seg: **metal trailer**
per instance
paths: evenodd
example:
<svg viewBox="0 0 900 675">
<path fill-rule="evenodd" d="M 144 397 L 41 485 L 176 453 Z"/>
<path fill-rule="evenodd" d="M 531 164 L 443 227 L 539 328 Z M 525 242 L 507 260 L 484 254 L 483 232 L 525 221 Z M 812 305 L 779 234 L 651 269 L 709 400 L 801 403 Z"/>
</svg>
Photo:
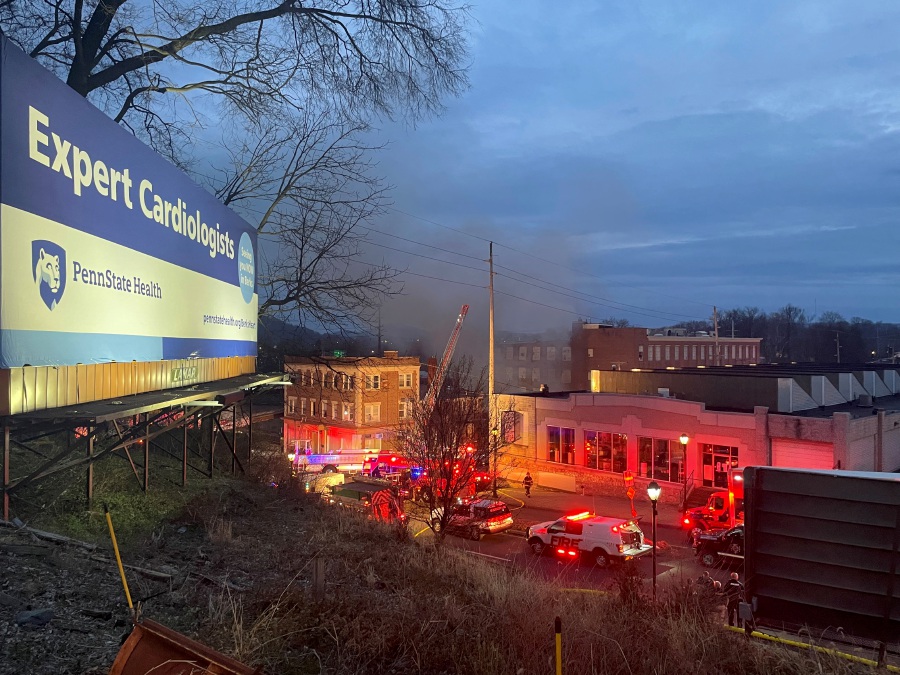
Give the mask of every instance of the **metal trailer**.
<svg viewBox="0 0 900 675">
<path fill-rule="evenodd" d="M 777 625 L 808 626 L 875 641 L 883 663 L 886 646 L 900 641 L 900 474 L 840 471 L 805 470 L 767 467 L 745 468 L 745 572 L 747 604 L 741 609 L 745 615 L 750 608 L 754 621 Z"/>
</svg>

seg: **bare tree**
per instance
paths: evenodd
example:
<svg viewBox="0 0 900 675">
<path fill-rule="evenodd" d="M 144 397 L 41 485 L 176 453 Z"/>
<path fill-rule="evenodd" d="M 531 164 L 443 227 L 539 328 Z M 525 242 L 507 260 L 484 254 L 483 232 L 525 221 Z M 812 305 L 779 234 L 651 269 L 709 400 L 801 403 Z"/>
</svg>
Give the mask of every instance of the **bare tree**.
<svg viewBox="0 0 900 675">
<path fill-rule="evenodd" d="M 424 472 L 417 486 L 423 498 L 427 511 L 427 521 L 439 538 L 443 537 L 452 514 L 452 509 L 460 497 L 469 495 L 478 473 L 488 468 L 490 449 L 487 410 L 485 403 L 486 378 L 484 372 L 477 376 L 473 375 L 471 358 L 452 363 L 432 411 L 421 403 L 413 407 L 409 426 L 397 438 L 397 448 L 412 464 L 423 468 Z"/>
<path fill-rule="evenodd" d="M 258 226 L 266 256 L 261 262 L 262 312 L 295 313 L 302 319 L 329 325 L 354 320 L 384 294 L 396 291 L 396 273 L 385 265 L 363 266 L 355 260 L 364 236 L 355 228 L 385 207 L 385 191 L 366 157 L 375 149 L 359 141 L 373 118 L 398 116 L 412 121 L 441 110 L 441 97 L 459 93 L 466 86 L 464 29 L 469 10 L 443 0 L 284 0 L 267 4 L 227 0 L 199 5 L 185 0 L 39 0 L 35 2 L 0 2 L 0 27 L 4 35 L 57 74 L 72 87 L 180 167 L 202 174 L 204 166 L 193 157 L 198 143 L 210 141 L 202 127 L 226 129 L 220 145 L 231 150 L 227 170 L 208 160 L 220 172 L 204 180 L 221 198 Z"/>
<path fill-rule="evenodd" d="M 218 198 L 257 223 L 261 239 L 260 314 L 280 315 L 289 320 L 321 326 L 354 327 L 370 322 L 379 303 L 377 298 L 399 292 L 398 271 L 385 264 L 363 265 L 357 260 L 364 243 L 363 224 L 381 212 L 386 201 L 384 187 L 372 174 L 371 148 L 359 143 L 356 135 L 362 130 L 330 121 L 325 114 L 298 114 L 289 127 L 271 122 L 246 130 L 242 144 L 230 149 L 230 161 L 214 183 Z"/>
</svg>

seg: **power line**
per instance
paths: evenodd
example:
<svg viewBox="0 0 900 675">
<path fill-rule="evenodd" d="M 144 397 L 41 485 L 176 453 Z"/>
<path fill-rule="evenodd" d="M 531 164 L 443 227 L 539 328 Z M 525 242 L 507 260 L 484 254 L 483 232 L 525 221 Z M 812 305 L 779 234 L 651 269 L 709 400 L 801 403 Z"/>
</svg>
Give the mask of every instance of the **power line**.
<svg viewBox="0 0 900 675">
<path fill-rule="evenodd" d="M 493 239 L 489 239 L 407 212 L 392 206 L 386 208 L 433 225 L 485 242 L 493 242 L 501 247 L 524 256 L 559 267 L 568 271 L 579 273 L 599 280 L 608 283 L 639 290 L 647 290 L 640 287 L 608 279 L 580 270 L 576 270 L 560 263 L 542 258 Z M 710 307 L 717 303 L 708 303 L 682 297 L 664 294 L 657 291 L 651 291 L 661 297 L 690 302 L 706 307 Z"/>
<path fill-rule="evenodd" d="M 541 279 L 537 279 L 542 283 L 577 294 L 581 297 L 554 290 L 525 279 L 521 279 L 498 273 L 497 276 L 503 276 L 521 284 L 529 285 L 559 295 L 597 304 L 613 310 L 622 311 L 658 319 L 671 320 L 681 320 L 685 319 L 696 320 L 700 317 L 653 309 L 619 302 L 573 289 Z M 428 260 L 432 260 L 484 272 L 483 268 L 478 268 L 451 261 L 435 258 L 369 241 L 372 245 Z M 440 247 L 376 230 L 371 230 L 388 237 L 393 237 L 414 244 L 434 249 L 446 253 L 480 261 L 478 257 L 453 251 Z M 496 267 L 506 270 L 522 277 L 534 277 L 505 266 L 495 265 Z"/>
</svg>

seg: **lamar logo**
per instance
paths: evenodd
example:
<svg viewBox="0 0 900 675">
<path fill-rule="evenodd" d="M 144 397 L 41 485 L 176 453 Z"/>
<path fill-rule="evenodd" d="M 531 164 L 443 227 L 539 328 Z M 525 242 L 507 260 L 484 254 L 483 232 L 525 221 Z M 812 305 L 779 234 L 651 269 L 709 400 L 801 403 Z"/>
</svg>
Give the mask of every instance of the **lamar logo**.
<svg viewBox="0 0 900 675">
<path fill-rule="evenodd" d="M 34 240 L 32 244 L 32 267 L 34 271 L 34 280 L 41 298 L 45 305 L 51 310 L 55 309 L 63 295 L 66 279 L 65 271 L 66 267 L 66 254 L 64 249 L 52 242 L 44 240 Z"/>
</svg>

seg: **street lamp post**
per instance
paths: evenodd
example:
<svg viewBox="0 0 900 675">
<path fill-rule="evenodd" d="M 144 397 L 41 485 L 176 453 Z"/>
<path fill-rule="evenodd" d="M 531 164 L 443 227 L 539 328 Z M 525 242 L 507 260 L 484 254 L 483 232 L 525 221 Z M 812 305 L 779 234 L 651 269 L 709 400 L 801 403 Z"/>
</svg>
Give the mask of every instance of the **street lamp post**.
<svg viewBox="0 0 900 675">
<path fill-rule="evenodd" d="M 679 441 L 682 447 L 682 455 L 681 468 L 685 490 L 685 496 L 686 498 L 687 480 L 686 466 L 687 464 L 687 446 L 689 439 L 688 434 L 682 433 L 679 438 Z"/>
<path fill-rule="evenodd" d="M 657 595 L 657 517 L 658 513 L 657 508 L 657 504 L 661 491 L 659 484 L 655 481 L 651 481 L 647 488 L 647 493 L 652 505 L 652 570 L 653 580 L 652 585 L 654 602 L 656 601 Z"/>
</svg>

